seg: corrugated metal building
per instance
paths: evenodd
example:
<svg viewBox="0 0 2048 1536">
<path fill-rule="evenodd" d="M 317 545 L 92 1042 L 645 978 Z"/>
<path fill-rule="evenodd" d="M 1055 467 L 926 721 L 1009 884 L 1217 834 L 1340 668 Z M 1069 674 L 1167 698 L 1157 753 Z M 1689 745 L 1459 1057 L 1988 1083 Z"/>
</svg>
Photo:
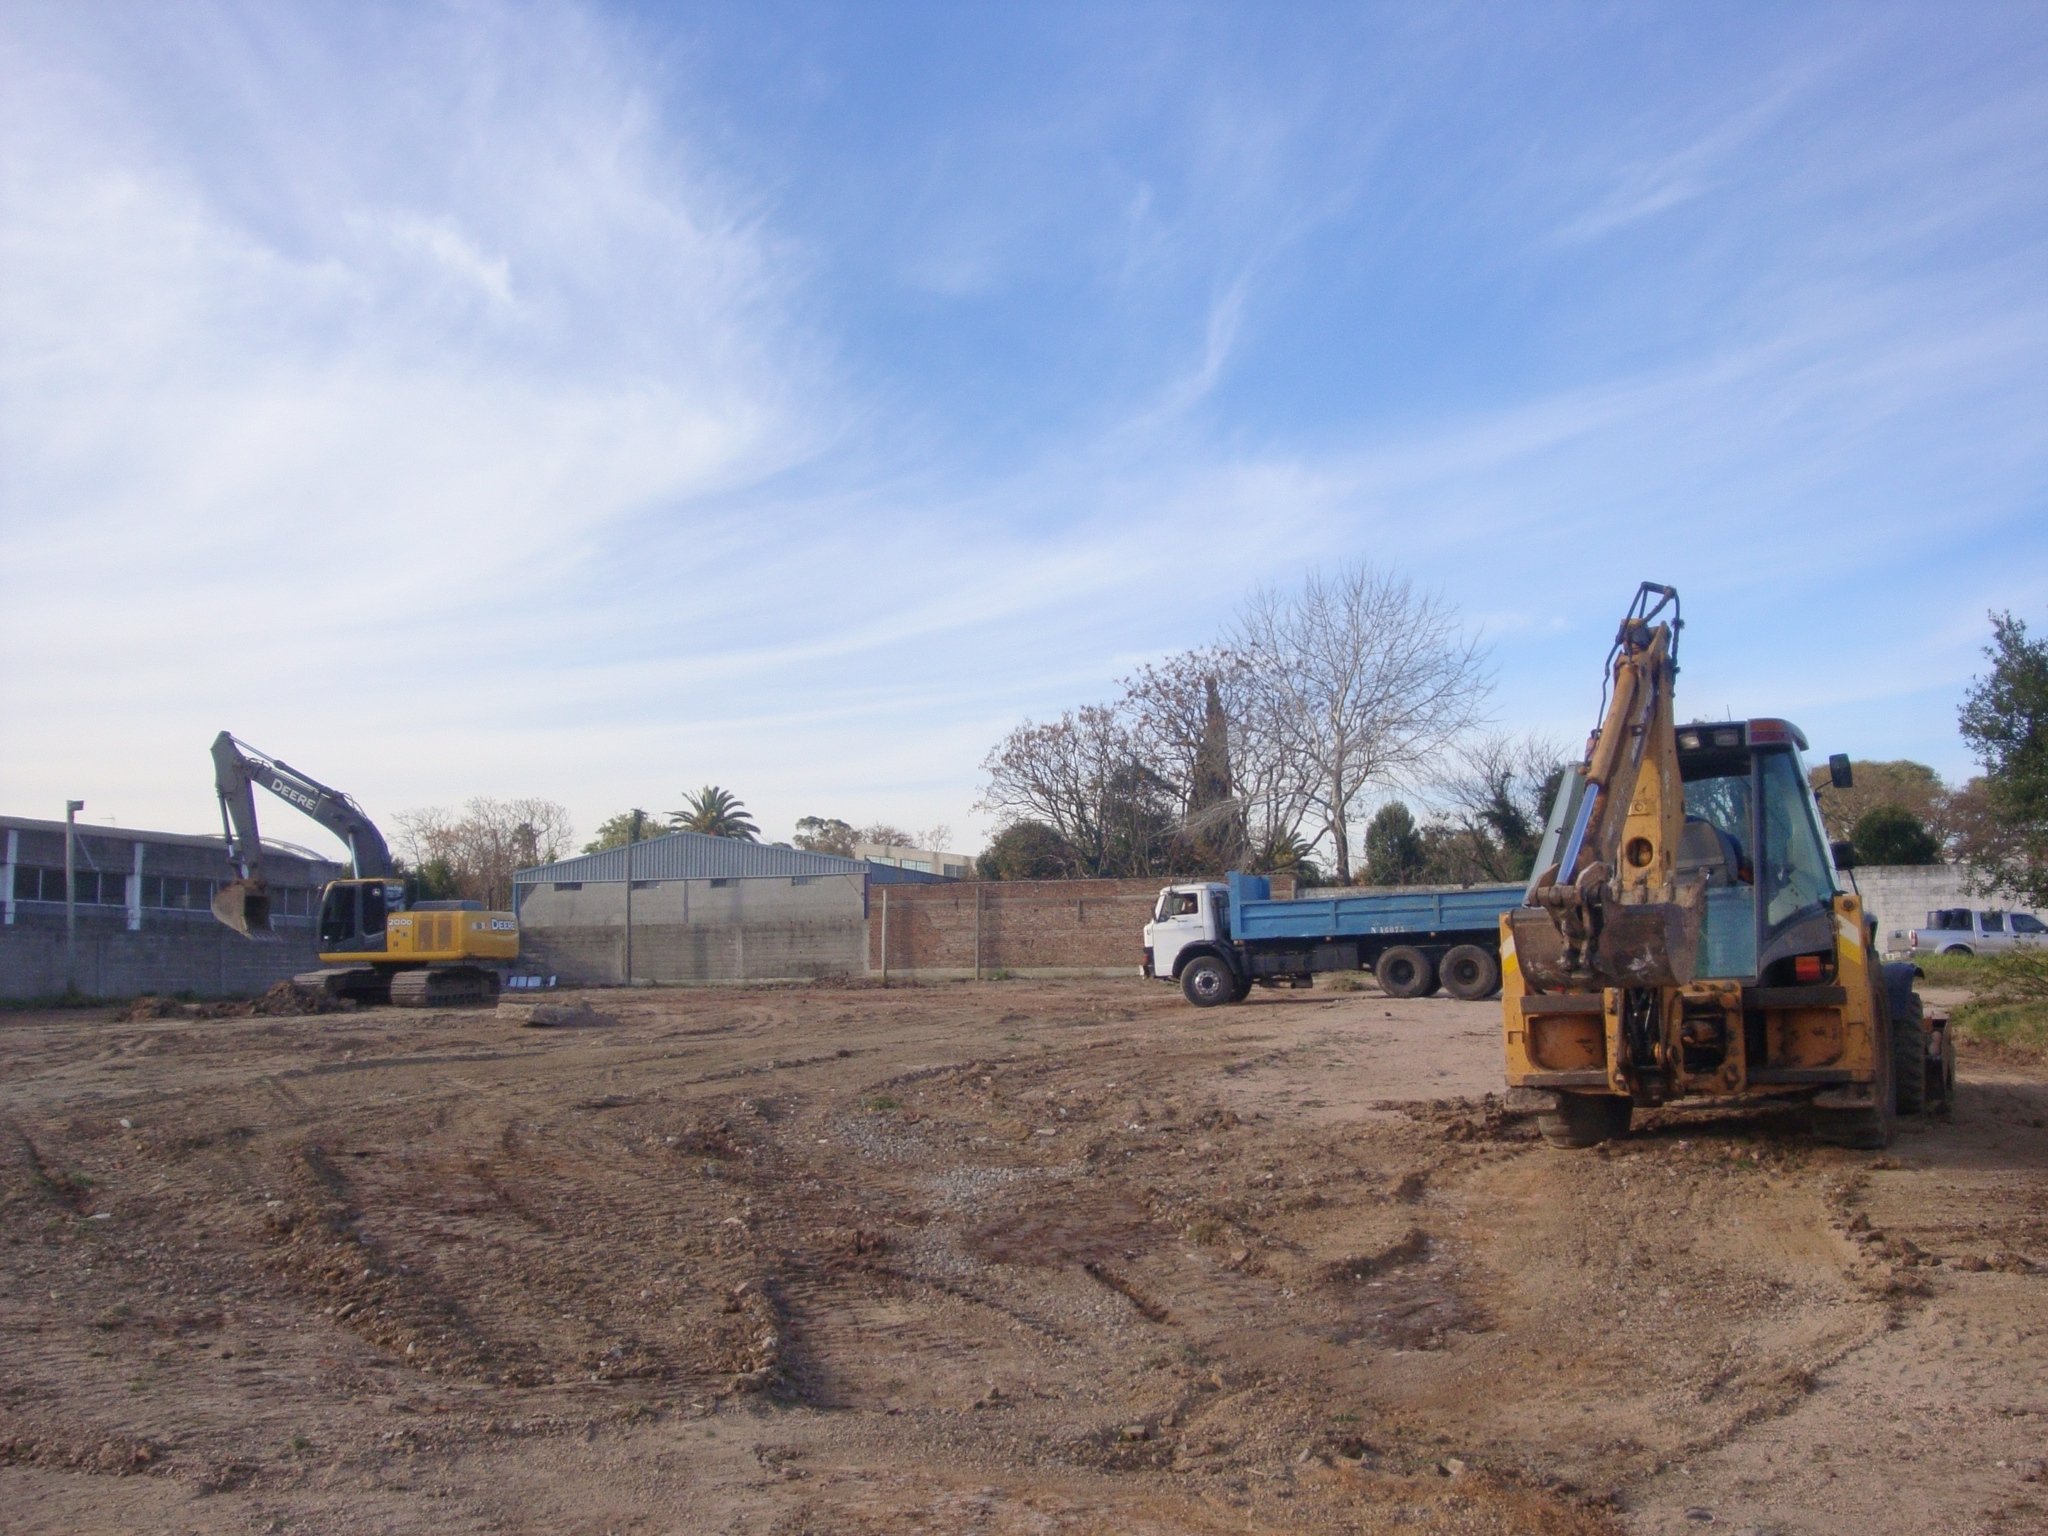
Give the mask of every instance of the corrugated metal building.
<svg viewBox="0 0 2048 1536">
<path fill-rule="evenodd" d="M 234 878 L 223 838 L 78 824 L 73 896 L 78 931 L 75 960 L 66 953 L 65 822 L 0 816 L 5 862 L 0 865 L 0 996 L 19 999 L 57 995 L 70 979 L 87 995 L 114 997 L 187 991 L 206 996 L 259 992 L 281 978 L 319 966 L 313 928 L 323 885 L 345 873 L 343 866 L 304 849 L 265 840 L 265 859 L 273 896 L 273 938 L 246 940 L 213 920 L 209 904 L 220 886 Z"/>
<path fill-rule="evenodd" d="M 548 971 L 570 985 L 618 984 L 626 980 L 673 983 L 814 979 L 821 976 L 866 974 L 866 923 L 871 887 L 883 884 L 942 883 L 931 874 L 794 849 L 688 833 L 673 833 L 622 847 L 516 873 L 513 902 L 520 919 L 522 968 Z"/>
</svg>

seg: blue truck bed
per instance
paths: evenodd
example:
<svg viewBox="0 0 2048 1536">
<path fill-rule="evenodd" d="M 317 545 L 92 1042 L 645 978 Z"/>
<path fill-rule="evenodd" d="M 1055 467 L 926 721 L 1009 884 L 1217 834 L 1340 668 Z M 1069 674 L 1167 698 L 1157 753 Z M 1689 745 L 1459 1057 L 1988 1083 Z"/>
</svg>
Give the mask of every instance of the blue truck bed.
<svg viewBox="0 0 2048 1536">
<path fill-rule="evenodd" d="M 1290 900 L 1272 900 L 1267 878 L 1234 873 L 1229 875 L 1231 937 L 1243 941 L 1274 940 L 1312 940 L 1373 935 L 1497 931 L 1499 915 L 1521 903 L 1525 888 L 1519 883 L 1453 889 L 1388 892 L 1344 892 Z"/>
</svg>

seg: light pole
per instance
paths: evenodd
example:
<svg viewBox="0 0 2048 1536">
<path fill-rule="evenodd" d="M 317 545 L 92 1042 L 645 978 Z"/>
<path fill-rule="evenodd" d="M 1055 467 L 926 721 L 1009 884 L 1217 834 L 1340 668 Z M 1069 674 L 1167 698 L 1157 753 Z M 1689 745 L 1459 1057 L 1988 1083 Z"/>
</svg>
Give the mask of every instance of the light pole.
<svg viewBox="0 0 2048 1536">
<path fill-rule="evenodd" d="M 632 866 L 634 846 L 640 838 L 644 812 L 637 808 L 632 810 L 625 859 L 625 945 L 624 984 L 630 988 L 633 983 L 633 947 L 632 906 L 633 876 Z"/>
<path fill-rule="evenodd" d="M 76 841 L 75 816 L 86 804 L 81 800 L 66 800 L 65 877 L 66 907 L 66 958 L 67 992 L 76 992 L 75 859 Z"/>
</svg>

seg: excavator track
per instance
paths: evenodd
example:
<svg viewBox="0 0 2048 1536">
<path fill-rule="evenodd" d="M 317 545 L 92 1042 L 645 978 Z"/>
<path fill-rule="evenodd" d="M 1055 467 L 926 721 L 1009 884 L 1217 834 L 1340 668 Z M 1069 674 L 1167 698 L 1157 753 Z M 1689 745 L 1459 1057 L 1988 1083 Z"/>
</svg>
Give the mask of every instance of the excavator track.
<svg viewBox="0 0 2048 1536">
<path fill-rule="evenodd" d="M 499 990 L 499 979 L 494 972 L 473 967 L 452 967 L 437 969 L 418 969 L 402 971 L 393 976 L 390 985 L 390 1001 L 393 1006 L 406 1008 L 487 1007 L 495 1005 Z"/>
</svg>

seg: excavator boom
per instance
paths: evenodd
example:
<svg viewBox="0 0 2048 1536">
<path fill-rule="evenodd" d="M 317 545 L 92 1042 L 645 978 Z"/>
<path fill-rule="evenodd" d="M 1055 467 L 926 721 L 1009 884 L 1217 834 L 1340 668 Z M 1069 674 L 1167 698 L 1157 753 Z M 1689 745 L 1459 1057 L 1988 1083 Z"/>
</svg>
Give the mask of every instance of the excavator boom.
<svg viewBox="0 0 2048 1536">
<path fill-rule="evenodd" d="M 384 837 L 352 798 L 251 747 L 222 730 L 211 747 L 229 858 L 239 877 L 220 891 L 211 904 L 218 921 L 247 937 L 270 931 L 270 900 L 263 869 L 262 847 L 253 791 L 258 783 L 320 824 L 349 847 L 357 876 L 378 879 L 392 874 L 393 865 Z"/>
</svg>

